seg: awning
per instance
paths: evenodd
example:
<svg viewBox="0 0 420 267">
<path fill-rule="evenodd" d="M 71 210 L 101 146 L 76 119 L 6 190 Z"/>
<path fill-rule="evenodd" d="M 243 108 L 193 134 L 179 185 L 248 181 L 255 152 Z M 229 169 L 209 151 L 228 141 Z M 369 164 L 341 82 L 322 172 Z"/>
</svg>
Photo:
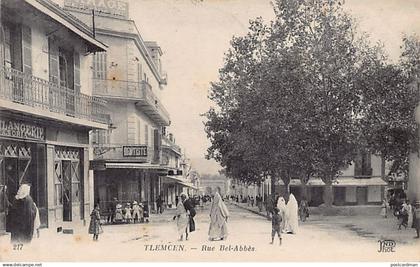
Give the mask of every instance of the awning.
<svg viewBox="0 0 420 267">
<path fill-rule="evenodd" d="M 123 168 L 140 169 L 151 169 L 166 170 L 166 169 L 158 164 L 140 163 L 105 163 L 105 167 L 108 168 L 114 168 L 119 169 Z"/>
<path fill-rule="evenodd" d="M 174 176 L 162 176 L 160 177 L 165 179 L 164 182 L 164 184 L 166 179 L 166 182 L 174 182 L 183 185 L 183 186 L 192 188 L 197 190 L 198 188 L 191 183 L 187 180 L 183 178 L 182 177 L 181 175 L 180 177 Z"/>
<path fill-rule="evenodd" d="M 383 186 L 387 185 L 387 182 L 386 182 L 380 177 L 365 178 L 343 177 L 339 177 L 333 182 L 333 186 L 335 187 L 344 186 Z M 307 186 L 323 186 L 326 184 L 319 178 L 309 179 Z M 290 183 L 290 186 L 300 186 L 302 182 L 298 179 L 292 179 Z M 280 185 L 284 185 L 283 181 L 280 180 L 279 183 Z"/>
</svg>

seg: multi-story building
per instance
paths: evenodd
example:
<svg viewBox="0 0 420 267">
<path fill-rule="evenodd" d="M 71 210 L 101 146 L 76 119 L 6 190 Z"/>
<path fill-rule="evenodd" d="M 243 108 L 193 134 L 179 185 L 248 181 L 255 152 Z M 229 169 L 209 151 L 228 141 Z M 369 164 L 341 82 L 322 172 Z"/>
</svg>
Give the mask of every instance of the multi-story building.
<svg viewBox="0 0 420 267">
<path fill-rule="evenodd" d="M 94 75 L 92 82 L 94 95 L 107 101 L 110 112 L 111 125 L 109 130 L 99 130 L 93 133 L 91 138 L 94 151 L 92 166 L 94 173 L 94 188 L 95 202 L 100 203 L 102 210 L 107 211 L 115 198 L 122 203 L 137 201 L 144 202 L 152 211 L 156 209 L 156 199 L 166 191 L 164 200 L 169 201 L 167 196 L 171 190 L 170 186 L 179 172 L 181 150 L 171 138 L 165 136 L 165 127 L 170 126 L 170 116 L 161 102 L 161 92 L 167 83 L 166 75 L 163 71 L 161 62 L 162 50 L 156 42 L 144 41 L 134 21 L 129 19 L 127 1 L 105 1 L 101 3 L 92 1 L 87 4 L 79 1 L 65 0 L 63 4 L 65 9 L 94 29 L 96 38 L 106 43 L 109 47 L 106 52 L 96 53 L 94 57 L 93 69 Z"/>
<path fill-rule="evenodd" d="M 88 219 L 92 204 L 91 186 L 93 177 L 89 173 L 89 130 L 108 129 L 108 120 L 105 101 L 92 96 L 92 80 L 90 68 L 92 64 L 92 53 L 100 53 L 106 50 L 106 45 L 95 39 L 92 32 L 88 27 L 55 4 L 48 0 L 1 0 L 0 5 L 0 185 L 0 235 L 8 231 L 7 207 L 15 196 L 20 184 L 31 183 L 31 194 L 40 211 L 41 226 L 60 231 L 70 228 Z"/>
</svg>

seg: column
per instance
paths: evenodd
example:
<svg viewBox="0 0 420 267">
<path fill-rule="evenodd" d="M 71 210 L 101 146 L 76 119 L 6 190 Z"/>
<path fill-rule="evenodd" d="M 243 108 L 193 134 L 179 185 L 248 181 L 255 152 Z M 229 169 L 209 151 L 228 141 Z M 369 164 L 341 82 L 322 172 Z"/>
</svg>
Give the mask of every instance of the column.
<svg viewBox="0 0 420 267">
<path fill-rule="evenodd" d="M 47 146 L 46 153 L 46 157 L 47 169 L 46 173 L 47 179 L 47 199 L 48 221 L 48 228 L 52 229 L 56 227 L 55 205 L 54 200 L 55 191 L 54 174 L 54 153 L 55 155 L 54 146 L 49 144 Z"/>
</svg>

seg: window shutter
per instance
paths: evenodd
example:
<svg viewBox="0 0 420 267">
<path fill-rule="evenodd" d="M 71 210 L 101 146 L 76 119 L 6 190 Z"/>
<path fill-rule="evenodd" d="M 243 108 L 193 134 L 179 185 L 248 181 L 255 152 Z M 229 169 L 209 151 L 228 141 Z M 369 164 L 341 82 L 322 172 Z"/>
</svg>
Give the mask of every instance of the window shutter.
<svg viewBox="0 0 420 267">
<path fill-rule="evenodd" d="M 74 88 L 75 92 L 80 92 L 81 85 L 80 74 L 80 54 L 76 52 L 74 52 Z"/>
<path fill-rule="evenodd" d="M 49 78 L 50 82 L 52 82 L 56 84 L 59 84 L 59 49 L 57 44 L 51 39 L 53 38 L 49 38 L 48 42 L 49 50 Z"/>
<path fill-rule="evenodd" d="M 23 60 L 23 72 L 26 74 L 32 74 L 32 53 L 31 49 L 32 47 L 32 43 L 31 28 L 25 25 L 22 25 L 22 50 L 23 56 L 22 54 Z"/>
</svg>

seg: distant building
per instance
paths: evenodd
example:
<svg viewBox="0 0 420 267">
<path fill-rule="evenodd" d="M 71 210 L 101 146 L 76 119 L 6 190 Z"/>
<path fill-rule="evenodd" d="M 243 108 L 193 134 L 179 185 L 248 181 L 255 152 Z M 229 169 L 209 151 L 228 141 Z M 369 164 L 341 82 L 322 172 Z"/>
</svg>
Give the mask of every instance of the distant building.
<svg viewBox="0 0 420 267">
<path fill-rule="evenodd" d="M 223 196 L 227 195 L 229 192 L 229 183 L 227 178 L 223 175 L 202 175 L 200 181 L 200 190 L 202 194 L 211 195 L 218 191 Z"/>
</svg>

